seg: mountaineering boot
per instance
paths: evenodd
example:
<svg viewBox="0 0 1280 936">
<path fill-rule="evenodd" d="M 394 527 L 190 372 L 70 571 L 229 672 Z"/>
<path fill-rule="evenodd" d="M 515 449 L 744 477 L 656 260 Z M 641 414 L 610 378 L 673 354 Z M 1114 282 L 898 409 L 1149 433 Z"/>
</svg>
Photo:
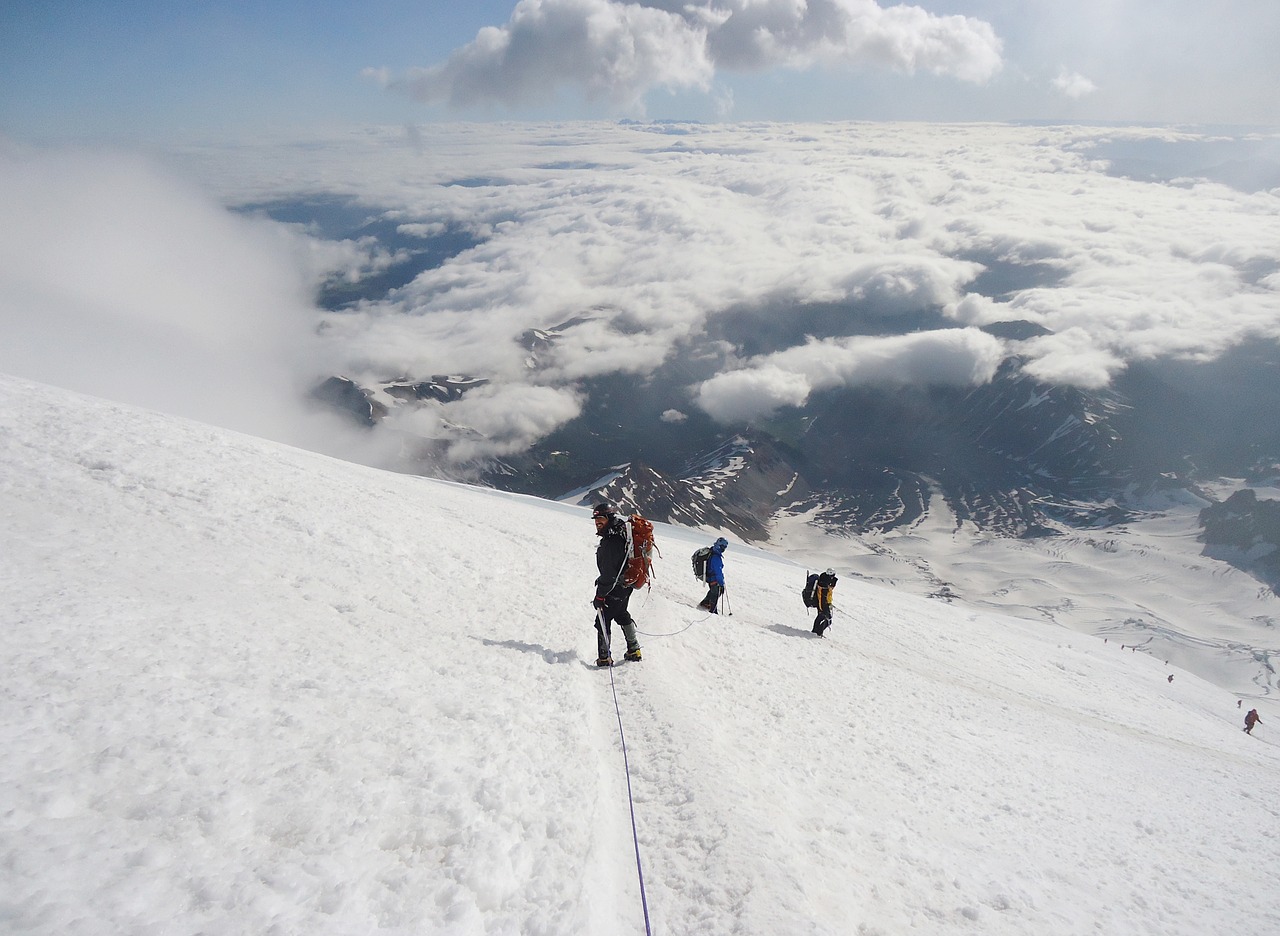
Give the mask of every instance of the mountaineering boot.
<svg viewBox="0 0 1280 936">
<path fill-rule="evenodd" d="M 641 650 L 638 646 L 627 650 L 624 655 L 624 659 L 628 661 L 639 661 L 642 659 Z"/>
<path fill-rule="evenodd" d="M 597 659 L 596 663 L 597 667 L 610 667 L 614 664 L 610 656 L 602 656 Z"/>
</svg>

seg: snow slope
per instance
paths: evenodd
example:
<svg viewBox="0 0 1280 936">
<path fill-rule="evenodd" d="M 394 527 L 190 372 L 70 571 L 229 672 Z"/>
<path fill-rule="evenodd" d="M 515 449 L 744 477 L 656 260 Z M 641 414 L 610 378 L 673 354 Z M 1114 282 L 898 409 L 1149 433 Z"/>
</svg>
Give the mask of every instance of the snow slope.
<svg viewBox="0 0 1280 936">
<path fill-rule="evenodd" d="M 633 599 L 646 660 L 597 671 L 591 618 L 594 536 L 584 509 L 369 469 L 198 424 L 0 376 L 0 732 L 0 931 L 56 934 L 624 934 L 651 932 L 715 934 L 1277 934 L 1277 707 L 1259 703 L 1264 723 L 1246 737 L 1235 695 L 1161 661 L 1064 628 L 953 606 L 847 577 L 829 640 L 813 639 L 797 596 L 802 568 L 735 543 L 726 556 L 731 616 L 701 616 L 686 557 L 706 535 L 661 526 L 657 584 Z"/>
<path fill-rule="evenodd" d="M 1280 687 L 1274 661 L 1280 651 L 1280 597 L 1262 582 L 1225 562 L 1205 555 L 1197 515 L 1208 502 L 1184 493 L 1151 498 L 1144 513 L 1123 524 L 1090 531 L 1064 528 L 1061 535 L 1030 539 L 1000 537 L 959 522 L 936 491 L 927 513 L 917 523 L 889 533 L 843 537 L 829 535 L 811 525 L 811 515 L 779 515 L 771 532 L 771 546 L 816 567 L 830 565 L 875 582 L 920 595 L 943 596 L 969 607 L 1057 625 L 1119 643 L 1196 674 L 1252 702 L 1273 696 Z M 1259 497 L 1276 497 L 1275 490 L 1261 488 Z"/>
</svg>

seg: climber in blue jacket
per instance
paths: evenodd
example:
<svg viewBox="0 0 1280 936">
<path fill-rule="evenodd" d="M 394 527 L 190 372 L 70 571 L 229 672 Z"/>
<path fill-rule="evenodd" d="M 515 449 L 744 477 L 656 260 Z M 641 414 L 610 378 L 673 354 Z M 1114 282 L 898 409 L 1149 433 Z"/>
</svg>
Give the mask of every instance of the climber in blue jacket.
<svg viewBox="0 0 1280 936">
<path fill-rule="evenodd" d="M 718 602 L 725 590 L 725 580 L 723 566 L 723 553 L 729 542 L 721 536 L 713 544 L 706 564 L 705 579 L 709 587 L 706 597 L 700 602 L 699 607 L 712 613 L 718 613 L 717 608 Z"/>
</svg>

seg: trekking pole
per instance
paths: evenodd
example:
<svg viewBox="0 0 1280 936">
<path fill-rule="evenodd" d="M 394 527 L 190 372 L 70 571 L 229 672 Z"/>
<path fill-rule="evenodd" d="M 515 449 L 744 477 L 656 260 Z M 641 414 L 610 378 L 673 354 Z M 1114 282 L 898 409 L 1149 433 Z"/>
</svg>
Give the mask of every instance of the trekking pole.
<svg viewBox="0 0 1280 936">
<path fill-rule="evenodd" d="M 733 613 L 730 606 L 727 593 L 727 587 L 722 586 L 722 598 L 726 611 L 727 616 L 732 616 Z"/>
<path fill-rule="evenodd" d="M 602 639 L 603 639 L 606 633 L 605 624 L 603 617 L 603 612 L 601 608 L 595 607 L 596 626 Z M 596 659 L 600 659 L 599 654 L 598 654 Z"/>
</svg>

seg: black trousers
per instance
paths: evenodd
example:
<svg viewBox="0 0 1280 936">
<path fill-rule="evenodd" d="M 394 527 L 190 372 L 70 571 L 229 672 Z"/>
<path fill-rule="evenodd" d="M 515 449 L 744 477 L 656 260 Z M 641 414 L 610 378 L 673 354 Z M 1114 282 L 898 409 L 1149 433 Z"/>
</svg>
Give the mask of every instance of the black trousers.
<svg viewBox="0 0 1280 936">
<path fill-rule="evenodd" d="M 720 597 L 724 592 L 724 585 L 716 582 L 711 582 L 706 596 L 700 604 L 716 614 L 718 601 Z"/>
<path fill-rule="evenodd" d="M 813 632 L 821 636 L 824 632 L 832 623 L 832 609 L 829 607 L 824 609 L 820 609 L 817 614 L 814 621 Z"/>
<path fill-rule="evenodd" d="M 628 611 L 629 600 L 633 589 L 629 587 L 623 586 L 607 596 L 604 608 L 598 609 L 595 624 L 598 635 L 598 659 L 611 658 L 611 625 L 616 622 L 621 628 L 628 650 L 637 650 L 639 646 L 636 635 L 634 622 Z"/>
</svg>

